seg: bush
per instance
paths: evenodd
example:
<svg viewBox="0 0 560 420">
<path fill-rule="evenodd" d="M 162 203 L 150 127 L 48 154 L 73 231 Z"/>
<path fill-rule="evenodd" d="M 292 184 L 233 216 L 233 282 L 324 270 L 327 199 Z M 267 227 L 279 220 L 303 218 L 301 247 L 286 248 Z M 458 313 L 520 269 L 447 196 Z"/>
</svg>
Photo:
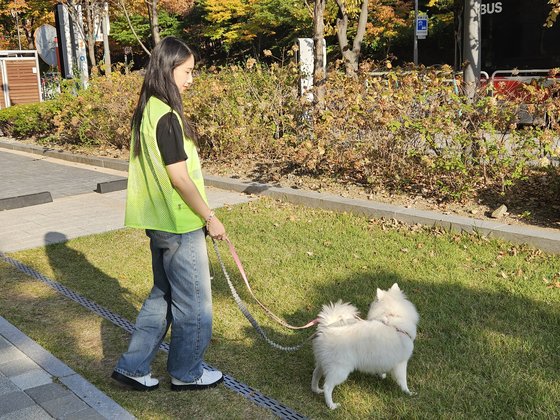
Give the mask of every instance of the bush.
<svg viewBox="0 0 560 420">
<path fill-rule="evenodd" d="M 39 138 L 51 135 L 54 130 L 53 118 L 61 111 L 61 104 L 57 101 L 49 101 L 30 104 L 26 104 L 9 107 L 0 111 L 0 129 L 5 135 L 17 138 L 25 138 L 34 137 Z"/>
<path fill-rule="evenodd" d="M 315 176 L 324 176 L 377 189 L 410 192 L 443 200 L 459 200 L 477 195 L 483 190 L 493 190 L 503 194 L 515 183 L 525 179 L 530 172 L 540 171 L 558 188 L 558 169 L 551 164 L 551 159 L 558 157 L 556 145 L 560 115 L 560 82 L 545 89 L 538 82 L 520 88 L 523 92 L 507 98 L 491 94 L 483 87 L 471 101 L 459 92 L 460 81 L 450 69 L 399 69 L 377 76 L 364 72 L 355 78 L 349 78 L 335 69 L 328 73 L 326 101 L 322 109 L 299 97 L 297 89 L 299 75 L 296 66 L 261 65 L 250 58 L 243 66 L 233 66 L 202 72 L 184 98 L 185 113 L 194 124 L 199 134 L 201 154 L 226 161 L 245 159 L 254 162 L 281 161 L 284 169 Z M 62 143 L 128 149 L 130 139 L 130 119 L 137 100 L 142 80 L 138 73 L 126 75 L 114 72 L 108 77 L 92 77 L 89 88 L 75 93 L 70 85 L 57 99 L 43 103 L 13 107 L 0 111 L 0 129 L 13 137 L 50 136 Z M 519 128 L 517 116 L 521 102 L 528 113 L 548 116 L 548 124 Z"/>
<path fill-rule="evenodd" d="M 200 136 L 200 142 L 204 153 L 211 153 L 218 157 L 226 157 L 234 159 L 245 156 L 258 155 L 268 158 L 277 158 L 282 155 L 285 142 L 296 137 L 299 126 L 298 119 L 302 111 L 297 93 L 297 74 L 292 66 L 282 67 L 275 65 L 269 67 L 260 65 L 250 58 L 244 68 L 233 66 L 223 68 L 218 71 L 204 73 L 195 79 L 195 85 L 188 93 L 185 99 L 184 108 L 187 115 L 194 123 Z"/>
<path fill-rule="evenodd" d="M 59 141 L 66 144 L 107 146 L 119 149 L 125 149 L 129 147 L 130 137 L 130 121 L 133 110 L 136 105 L 141 84 L 141 77 L 136 73 L 129 75 L 123 75 L 118 72 L 113 72 L 108 76 L 91 77 L 89 89 L 79 91 L 76 96 L 67 91 L 59 97 L 58 101 L 61 105 L 61 112 L 54 118 L 55 131 Z"/>
<path fill-rule="evenodd" d="M 560 87 L 555 85 L 545 98 L 543 92 L 528 86 L 524 95 L 506 101 L 490 95 L 482 88 L 472 101 L 458 91 L 462 80 L 455 80 L 450 68 L 442 70 L 424 69 L 409 71 L 398 70 L 389 72 L 380 77 L 373 77 L 365 73 L 353 79 L 332 71 L 327 83 L 327 94 L 324 108 L 315 110 L 313 117 L 313 128 L 308 140 L 303 142 L 295 155 L 298 165 L 314 173 L 352 180 L 376 188 L 411 191 L 444 199 L 459 199 L 473 196 L 480 188 L 498 188 L 502 192 L 516 180 L 524 179 L 534 162 L 545 162 L 558 155 L 552 144 L 558 126 L 545 127 L 537 126 L 517 129 L 517 113 L 521 102 L 529 102 L 536 113 L 546 109 L 558 111 L 559 98 L 552 95 Z"/>
</svg>

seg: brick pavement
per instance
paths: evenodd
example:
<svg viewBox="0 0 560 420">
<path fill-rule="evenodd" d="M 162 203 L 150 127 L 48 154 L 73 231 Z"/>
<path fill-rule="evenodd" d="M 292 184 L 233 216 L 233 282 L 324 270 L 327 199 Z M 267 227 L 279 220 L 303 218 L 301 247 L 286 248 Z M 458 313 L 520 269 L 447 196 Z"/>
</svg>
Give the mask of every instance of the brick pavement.
<svg viewBox="0 0 560 420">
<path fill-rule="evenodd" d="M 112 181 L 120 179 L 126 179 L 126 173 L 91 166 L 87 169 L 82 165 L 57 162 L 52 158 L 16 152 L 8 152 L 4 150 L 0 154 L 0 199 L 10 197 L 47 191 L 51 193 L 53 199 L 80 194 L 93 192 L 98 183 Z"/>
<path fill-rule="evenodd" d="M 84 378 L 71 369 L 0 316 L 0 419 L 91 419 L 134 419 L 132 415 L 91 384 Z"/>
</svg>

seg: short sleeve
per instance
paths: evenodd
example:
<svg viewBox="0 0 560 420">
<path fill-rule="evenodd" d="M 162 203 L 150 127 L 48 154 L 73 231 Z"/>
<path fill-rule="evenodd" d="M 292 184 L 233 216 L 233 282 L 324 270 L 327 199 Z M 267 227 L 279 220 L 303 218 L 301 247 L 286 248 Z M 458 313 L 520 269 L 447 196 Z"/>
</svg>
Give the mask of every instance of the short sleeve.
<svg viewBox="0 0 560 420">
<path fill-rule="evenodd" d="M 173 112 L 169 112 L 159 119 L 156 132 L 157 143 L 165 165 L 173 164 L 188 159 L 184 149 L 183 136 L 183 132 L 177 116 Z"/>
</svg>

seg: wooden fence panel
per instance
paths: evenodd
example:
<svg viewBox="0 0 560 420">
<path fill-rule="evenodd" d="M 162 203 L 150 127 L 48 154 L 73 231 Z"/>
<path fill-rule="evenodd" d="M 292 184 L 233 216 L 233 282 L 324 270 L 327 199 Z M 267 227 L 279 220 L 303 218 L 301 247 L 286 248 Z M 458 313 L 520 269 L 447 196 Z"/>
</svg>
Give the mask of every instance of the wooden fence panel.
<svg viewBox="0 0 560 420">
<path fill-rule="evenodd" d="M 39 70 L 36 66 L 36 62 L 29 60 L 23 60 L 19 61 L 6 61 L 7 77 L 8 81 L 10 101 L 12 106 L 21 104 L 38 102 L 41 100 L 40 91 L 37 80 L 37 71 Z"/>
</svg>

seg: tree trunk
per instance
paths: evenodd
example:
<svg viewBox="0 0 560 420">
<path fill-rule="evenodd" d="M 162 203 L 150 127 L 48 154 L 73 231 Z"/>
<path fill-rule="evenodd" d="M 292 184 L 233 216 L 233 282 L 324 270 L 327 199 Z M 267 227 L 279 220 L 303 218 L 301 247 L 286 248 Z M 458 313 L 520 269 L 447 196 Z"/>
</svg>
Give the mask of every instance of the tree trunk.
<svg viewBox="0 0 560 420">
<path fill-rule="evenodd" d="M 23 20 L 23 27 L 27 43 L 27 47 L 30 51 L 35 49 L 34 40 L 34 35 L 33 31 L 34 25 L 34 18 L 29 18 L 31 19 L 27 19 Z"/>
<path fill-rule="evenodd" d="M 366 29 L 368 14 L 368 0 L 363 0 L 361 6 L 356 35 L 354 39 L 351 47 L 350 48 L 347 34 L 349 17 L 343 0 L 336 0 L 338 7 L 338 13 L 336 27 L 337 37 L 345 65 L 346 74 L 350 76 L 355 76 L 358 70 L 361 45 Z"/>
<path fill-rule="evenodd" d="M 325 66 L 323 53 L 325 45 L 324 34 L 324 13 L 326 0 L 315 0 L 313 22 L 314 57 L 313 79 L 313 83 L 315 87 L 315 94 L 314 99 L 317 106 L 322 109 L 324 105 L 325 95 L 325 85 L 326 75 L 324 71 Z"/>
<path fill-rule="evenodd" d="M 472 100 L 475 96 L 477 87 L 480 81 L 481 70 L 480 45 L 481 32 L 480 19 L 480 6 L 481 0 L 467 0 L 464 15 L 465 22 L 464 27 L 463 49 L 464 73 L 465 92 L 468 98 Z"/>
<path fill-rule="evenodd" d="M 84 2 L 86 21 L 86 32 L 87 46 L 90 63 L 92 68 L 97 64 L 95 53 L 95 46 L 93 14 L 93 6 L 92 1 L 88 0 Z"/>
<path fill-rule="evenodd" d="M 145 3 L 147 3 L 151 34 L 152 34 L 153 44 L 154 46 L 158 44 L 161 40 L 159 26 L 157 10 L 157 6 L 158 0 L 150 0 Z"/>
</svg>

